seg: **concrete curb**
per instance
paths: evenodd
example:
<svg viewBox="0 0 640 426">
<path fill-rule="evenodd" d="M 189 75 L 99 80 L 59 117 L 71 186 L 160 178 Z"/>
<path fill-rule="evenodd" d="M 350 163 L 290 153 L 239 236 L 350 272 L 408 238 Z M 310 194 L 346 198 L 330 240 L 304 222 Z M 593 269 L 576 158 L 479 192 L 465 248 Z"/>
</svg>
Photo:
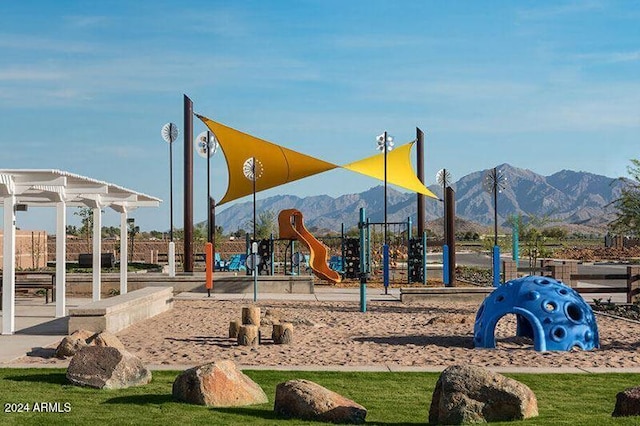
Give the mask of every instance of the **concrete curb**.
<svg viewBox="0 0 640 426">
<path fill-rule="evenodd" d="M 242 370 L 269 371 L 334 372 L 389 372 L 396 373 L 400 372 L 413 373 L 440 373 L 448 366 L 404 366 L 388 364 L 380 365 L 333 365 L 273 366 L 241 365 L 237 367 Z M 502 367 L 483 367 L 492 371 L 504 374 L 640 374 L 640 367 L 609 368 L 605 367 L 584 368 L 576 367 L 528 367 L 504 366 Z M 51 364 L 9 363 L 0 364 L 0 369 L 12 368 L 19 369 L 59 369 L 68 367 L 69 361 Z M 148 364 L 147 367 L 152 371 L 182 371 L 194 367 L 200 364 Z"/>
</svg>

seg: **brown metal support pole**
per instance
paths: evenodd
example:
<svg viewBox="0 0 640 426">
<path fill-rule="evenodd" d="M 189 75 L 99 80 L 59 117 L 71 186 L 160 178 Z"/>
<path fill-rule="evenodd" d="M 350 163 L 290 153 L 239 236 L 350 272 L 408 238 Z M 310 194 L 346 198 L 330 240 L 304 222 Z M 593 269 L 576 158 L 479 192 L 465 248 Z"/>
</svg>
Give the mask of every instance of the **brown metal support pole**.
<svg viewBox="0 0 640 426">
<path fill-rule="evenodd" d="M 188 96 L 184 95 L 184 241 L 183 270 L 187 273 L 193 273 L 194 263 L 192 246 L 193 244 L 193 150 L 192 146 L 193 134 L 193 104 L 191 100 Z"/>
<path fill-rule="evenodd" d="M 451 187 L 447 187 L 445 196 L 447 211 L 446 209 L 447 227 L 447 239 L 446 243 L 449 249 L 449 282 L 454 287 L 456 279 L 455 266 L 456 268 L 455 251 L 455 192 Z"/>
<path fill-rule="evenodd" d="M 424 172 L 424 134 L 421 129 L 416 127 L 417 153 L 416 151 L 417 159 L 417 178 L 425 185 Z M 425 230 L 425 195 L 418 193 L 417 196 L 417 232 L 418 238 L 421 238 Z"/>
</svg>

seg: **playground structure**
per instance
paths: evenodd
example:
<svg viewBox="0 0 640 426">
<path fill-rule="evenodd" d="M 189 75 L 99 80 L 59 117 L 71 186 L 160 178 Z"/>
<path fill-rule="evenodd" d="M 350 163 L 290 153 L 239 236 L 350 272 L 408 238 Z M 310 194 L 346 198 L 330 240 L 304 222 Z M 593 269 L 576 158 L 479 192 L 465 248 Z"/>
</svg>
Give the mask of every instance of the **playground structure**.
<svg viewBox="0 0 640 426">
<path fill-rule="evenodd" d="M 507 282 L 494 290 L 484 301 L 477 312 L 474 328 L 474 344 L 476 348 L 495 348 L 496 342 L 494 333 L 498 321 L 507 314 L 515 314 L 517 321 L 516 336 L 532 338 L 535 351 L 568 351 L 575 347 L 585 350 L 591 350 L 599 347 L 599 336 L 595 317 L 591 308 L 576 291 L 560 282 L 548 277 L 528 276 Z"/>
<path fill-rule="evenodd" d="M 193 152 L 190 147 L 193 139 L 193 117 L 197 117 L 212 132 L 225 156 L 228 174 L 228 185 L 224 196 L 215 203 L 211 198 L 207 199 L 209 224 L 215 221 L 215 207 L 250 194 L 254 194 L 254 206 L 256 193 L 339 167 L 377 179 L 399 186 L 418 194 L 418 228 L 421 234 L 424 230 L 424 197 L 439 198 L 424 185 L 424 165 L 423 154 L 424 133 L 416 127 L 416 139 L 400 146 L 383 156 L 377 155 L 340 166 L 303 154 L 237 130 L 194 112 L 193 101 L 185 94 L 183 103 L 184 117 L 184 251 L 183 267 L 185 272 L 193 272 Z M 413 144 L 417 144 L 417 152 L 418 174 L 413 171 L 410 155 Z M 255 169 L 252 175 L 247 173 L 246 167 L 248 163 L 260 165 L 259 179 Z"/>
<path fill-rule="evenodd" d="M 420 235 L 425 235 L 424 197 L 439 198 L 424 185 L 424 133 L 416 127 L 416 138 L 392 151 L 385 149 L 383 155 L 376 155 L 340 166 L 284 147 L 237 130 L 199 114 L 194 114 L 192 100 L 184 95 L 184 138 L 185 142 L 184 169 L 184 272 L 193 272 L 193 152 L 187 148 L 193 138 L 193 116 L 197 117 L 212 132 L 225 156 L 228 174 L 228 185 L 224 196 L 216 203 L 208 196 L 208 214 L 209 226 L 215 222 L 215 207 L 253 193 L 254 225 L 256 214 L 256 193 L 339 167 L 384 181 L 385 187 L 385 235 L 387 231 L 386 196 L 387 183 L 418 193 L 418 230 Z M 415 277 L 422 276 L 422 282 L 426 284 L 426 244 L 424 240 L 410 243 L 410 224 L 407 236 L 408 257 L 407 262 L 407 282 L 417 281 Z M 347 274 L 356 272 L 360 280 L 361 310 L 365 311 L 366 280 L 371 269 L 365 270 L 364 244 L 366 240 L 362 231 L 363 216 L 360 217 L 360 255 L 358 261 L 348 265 L 344 258 L 345 249 L 343 240 L 342 270 Z M 257 241 L 251 241 L 250 267 L 254 276 L 254 288 L 257 288 L 257 277 L 260 271 L 274 274 L 273 239 L 271 237 L 270 256 L 261 257 Z M 390 252 L 386 237 L 383 246 L 383 278 L 386 295 L 389 282 L 389 270 Z M 310 263 L 316 263 L 313 269 L 319 277 L 334 277 L 326 262 L 326 258 L 319 265 L 314 252 Z M 418 173 L 414 172 L 411 162 L 411 148 L 417 143 L 417 154 Z M 414 256 L 411 260 L 411 252 L 419 249 L 424 253 L 421 260 Z M 312 241 L 309 250 L 314 251 L 319 247 Z M 304 242 L 310 233 L 299 233 Z M 339 261 L 331 261 L 332 265 L 338 266 Z M 212 286 L 207 277 L 207 288 Z M 270 259 L 269 264 L 265 264 L 266 259 Z M 451 253 L 455 253 L 452 245 Z"/>
<path fill-rule="evenodd" d="M 360 279 L 363 273 L 368 277 L 380 278 L 384 269 L 382 254 L 382 231 L 383 223 L 372 222 L 365 218 L 358 226 L 363 232 L 363 239 L 345 236 L 344 225 L 340 235 L 334 236 L 316 237 L 305 227 L 303 213 L 296 209 L 284 209 L 278 215 L 279 237 L 257 240 L 259 260 L 258 267 L 258 275 L 300 275 L 307 271 L 314 274 L 320 279 L 334 283 L 338 283 L 346 279 Z M 386 225 L 392 230 L 389 232 L 390 250 L 389 264 L 392 278 L 391 282 L 399 283 L 426 282 L 426 234 L 419 238 L 412 238 L 412 222 L 410 217 L 404 222 L 390 222 Z M 253 242 L 247 235 L 244 255 L 236 254 L 228 261 L 226 270 L 236 271 L 245 270 L 244 262 Z M 296 250 L 296 241 L 302 242 L 306 249 Z M 363 253 L 363 269 L 360 268 L 360 257 Z M 252 269 L 247 267 L 246 274 L 251 275 Z M 241 255 L 243 264 L 239 269 Z M 365 215 L 364 208 L 360 214 Z"/>
<path fill-rule="evenodd" d="M 330 268 L 327 262 L 328 256 L 328 250 L 326 246 L 312 235 L 304 225 L 302 213 L 298 210 L 294 209 L 281 210 L 278 217 L 279 229 L 279 235 L 281 239 L 287 239 L 298 240 L 304 242 L 310 251 L 310 256 L 309 265 L 315 275 L 321 279 L 337 283 L 341 282 L 342 278 L 340 274 Z"/>
</svg>

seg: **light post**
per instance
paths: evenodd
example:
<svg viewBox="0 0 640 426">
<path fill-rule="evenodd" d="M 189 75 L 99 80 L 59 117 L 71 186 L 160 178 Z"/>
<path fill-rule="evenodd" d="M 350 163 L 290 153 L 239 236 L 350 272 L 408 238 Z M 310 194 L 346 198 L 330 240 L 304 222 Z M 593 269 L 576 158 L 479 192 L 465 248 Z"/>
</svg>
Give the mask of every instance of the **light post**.
<svg viewBox="0 0 640 426">
<path fill-rule="evenodd" d="M 175 140 L 177 140 L 178 134 L 179 133 L 178 128 L 174 123 L 170 122 L 171 123 L 167 123 L 162 127 L 161 134 L 163 138 L 169 145 L 169 165 L 170 187 L 170 241 L 173 242 L 173 228 L 174 230 L 173 221 L 173 193 L 172 150 L 172 145 Z"/>
<path fill-rule="evenodd" d="M 498 244 L 498 220 L 497 195 L 504 190 L 506 178 L 495 166 L 485 174 L 483 185 L 484 188 L 488 193 L 493 195 L 494 219 L 494 236 L 493 259 L 493 284 L 495 288 L 500 285 L 500 252 Z"/>
<path fill-rule="evenodd" d="M 262 176 L 263 172 L 263 168 L 262 164 L 259 160 L 254 157 L 251 157 L 246 160 L 243 165 L 243 174 L 247 179 L 252 181 L 253 203 L 253 241 L 256 241 L 256 181 Z"/>
<path fill-rule="evenodd" d="M 210 167 L 211 157 L 217 152 L 218 146 L 218 142 L 213 133 L 208 130 L 203 132 L 202 132 L 196 137 L 195 144 L 195 148 L 199 156 L 207 159 L 207 241 L 211 243 L 213 240 L 212 236 L 213 234 L 213 225 L 211 222 L 211 204 Z"/>
<path fill-rule="evenodd" d="M 388 152 L 392 150 L 394 145 L 393 136 L 389 135 L 386 130 L 384 133 L 380 135 L 376 138 L 377 142 L 377 150 L 384 152 L 384 244 L 387 245 L 388 244 L 387 235 L 387 156 Z"/>
<path fill-rule="evenodd" d="M 256 240 L 256 181 L 263 175 L 263 167 L 261 162 L 254 157 L 251 157 L 246 160 L 243 165 L 243 173 L 246 178 L 252 181 L 253 203 L 253 240 L 251 244 L 251 253 L 247 260 L 247 266 L 253 271 L 254 291 L 254 302 L 257 301 L 257 273 L 258 265 L 260 262 L 260 258 L 257 253 L 258 247 Z"/>
<path fill-rule="evenodd" d="M 392 135 L 388 135 L 387 131 L 383 131 L 385 132 L 376 138 L 377 142 L 377 150 L 384 152 L 384 233 L 383 256 L 383 275 L 385 294 L 388 294 L 389 278 L 389 249 L 387 235 L 387 225 L 388 221 L 387 214 L 387 153 L 392 150 L 394 144 Z"/>
<path fill-rule="evenodd" d="M 170 193 L 170 238 L 168 255 L 169 277 L 175 277 L 175 244 L 173 240 L 173 178 L 172 153 L 172 145 L 175 140 L 177 140 L 178 134 L 178 127 L 173 123 L 171 122 L 164 125 L 161 130 L 161 134 L 163 138 L 169 145 L 169 159 Z"/>
</svg>

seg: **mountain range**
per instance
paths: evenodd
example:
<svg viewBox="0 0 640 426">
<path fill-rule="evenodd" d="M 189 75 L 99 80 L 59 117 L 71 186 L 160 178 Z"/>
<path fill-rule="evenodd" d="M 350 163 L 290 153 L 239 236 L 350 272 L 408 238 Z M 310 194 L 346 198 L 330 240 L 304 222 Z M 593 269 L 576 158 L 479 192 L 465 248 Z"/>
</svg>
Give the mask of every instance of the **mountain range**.
<svg viewBox="0 0 640 426">
<path fill-rule="evenodd" d="M 498 223 L 502 225 L 510 215 L 518 214 L 552 218 L 554 222 L 572 226 L 582 232 L 601 233 L 615 216 L 610 202 L 618 199 L 625 184 L 623 180 L 611 178 L 586 172 L 563 170 L 546 177 L 529 170 L 503 164 L 496 167 L 503 178 L 501 191 L 498 195 Z M 277 215 L 281 209 L 296 208 L 304 214 L 305 224 L 309 229 L 339 231 L 342 224 L 348 229 L 357 225 L 359 208 L 365 208 L 371 222 L 382 222 L 384 214 L 384 187 L 380 185 L 358 194 L 347 194 L 335 198 L 325 195 L 301 197 L 290 195 L 277 195 L 256 202 L 257 213 L 270 209 Z M 457 218 L 476 223 L 480 228 L 493 224 L 493 196 L 482 187 L 488 169 L 468 174 L 451 185 L 455 192 Z M 416 223 L 416 194 L 404 193 L 388 186 L 387 197 L 388 222 L 406 221 L 408 216 Z M 216 214 L 216 225 L 222 226 L 226 233 L 241 229 L 249 229 L 253 212 L 252 201 L 232 205 Z M 442 222 L 443 202 L 426 198 L 426 220 Z M 433 185 L 428 188 L 442 199 L 443 192 L 441 186 Z"/>
</svg>

